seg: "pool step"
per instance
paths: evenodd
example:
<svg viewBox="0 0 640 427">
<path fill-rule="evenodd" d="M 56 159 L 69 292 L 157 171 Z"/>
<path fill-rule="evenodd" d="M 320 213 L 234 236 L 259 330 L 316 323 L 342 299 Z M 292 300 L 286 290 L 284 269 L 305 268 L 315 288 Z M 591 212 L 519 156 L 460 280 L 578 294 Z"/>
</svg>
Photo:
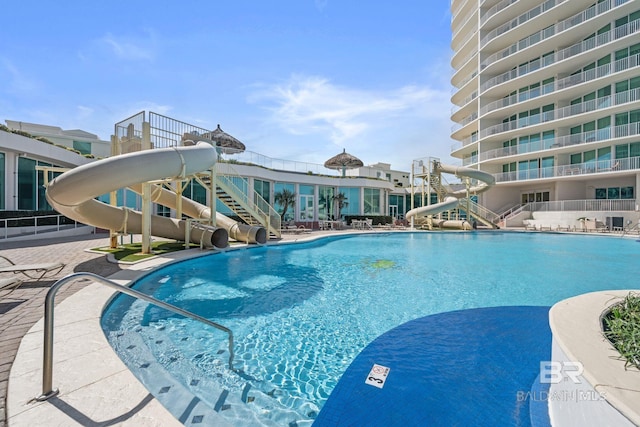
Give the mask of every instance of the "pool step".
<svg viewBox="0 0 640 427">
<path fill-rule="evenodd" d="M 223 387 L 220 383 L 221 373 L 214 377 L 198 378 L 198 372 L 190 365 L 192 361 L 184 360 L 169 335 L 163 329 L 150 326 L 134 332 L 123 334 L 117 337 L 119 351 L 126 354 L 127 363 L 147 389 L 184 425 L 205 425 L 228 426 L 236 425 L 233 420 L 251 421 L 255 424 L 270 426 L 291 425 L 301 427 L 311 426 L 312 420 L 301 420 L 299 414 L 292 410 L 288 410 L 281 405 L 274 395 L 263 391 L 241 378 L 234 387 Z M 185 377 L 182 382 L 171 375 L 156 358 L 164 359 L 166 363 L 177 364 L 175 371 L 192 373 L 193 378 Z M 221 348 L 216 351 L 226 369 L 226 351 Z M 270 420 L 268 413 L 281 413 L 277 420 Z M 262 413 L 268 416 L 257 418 Z"/>
</svg>

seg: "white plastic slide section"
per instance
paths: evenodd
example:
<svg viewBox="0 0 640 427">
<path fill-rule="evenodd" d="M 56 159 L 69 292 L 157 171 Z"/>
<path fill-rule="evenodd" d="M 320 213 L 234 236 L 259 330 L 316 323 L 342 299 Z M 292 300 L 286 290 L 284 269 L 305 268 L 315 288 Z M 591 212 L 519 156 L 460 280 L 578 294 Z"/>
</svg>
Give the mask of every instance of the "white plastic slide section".
<svg viewBox="0 0 640 427">
<path fill-rule="evenodd" d="M 264 244 L 267 240 L 267 233 L 265 227 L 256 226 L 252 226 L 235 221 L 224 215 L 216 212 L 216 223 L 228 231 L 229 237 L 235 240 L 250 243 L 257 243 Z M 211 216 L 211 210 L 206 206 L 186 197 L 182 197 L 182 212 L 186 215 L 192 218 L 203 219 L 209 219 Z M 170 208 L 175 209 L 177 204 L 176 193 L 159 185 L 154 185 L 152 188 L 151 201 Z M 140 194 L 142 191 L 142 185 L 138 184 L 130 187 L 131 190 Z"/>
<path fill-rule="evenodd" d="M 438 171 L 455 175 L 459 177 L 468 177 L 480 181 L 480 184 L 470 188 L 468 194 L 477 194 L 487 190 L 495 183 L 494 177 L 489 173 L 475 169 L 448 165 L 438 164 L 436 168 Z M 412 209 L 406 213 L 406 218 L 409 219 L 414 216 L 422 216 L 433 215 L 456 208 L 460 198 L 466 197 L 468 191 L 465 189 L 449 193 L 442 202 Z"/>
<path fill-rule="evenodd" d="M 94 199 L 98 196 L 143 182 L 165 179 L 176 179 L 209 169 L 215 165 L 217 158 L 217 153 L 214 147 L 204 141 L 192 146 L 148 150 L 115 156 L 80 166 L 62 174 L 51 181 L 46 191 L 46 197 L 52 207 L 62 214 L 77 221 L 118 232 L 140 234 L 142 230 L 142 213 L 124 207 L 115 207 Z M 185 240 L 187 221 L 151 215 L 151 235 L 178 240 Z M 222 248 L 228 246 L 228 233 L 225 229 L 194 224 L 189 232 L 190 240 L 208 247 L 214 246 Z"/>
</svg>

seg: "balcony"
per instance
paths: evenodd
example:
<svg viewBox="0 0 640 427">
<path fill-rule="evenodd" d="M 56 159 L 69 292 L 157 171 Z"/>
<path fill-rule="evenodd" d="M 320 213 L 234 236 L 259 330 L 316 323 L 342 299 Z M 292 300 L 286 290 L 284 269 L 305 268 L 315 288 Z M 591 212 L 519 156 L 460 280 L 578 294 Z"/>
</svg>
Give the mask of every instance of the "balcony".
<svg viewBox="0 0 640 427">
<path fill-rule="evenodd" d="M 572 146 L 577 146 L 590 143 L 609 140 L 613 138 L 622 138 L 636 135 L 640 135 L 640 123 L 632 123 L 625 125 L 620 125 L 613 128 L 613 136 L 610 128 L 602 129 L 595 131 L 563 136 L 557 138 L 537 141 L 533 143 L 520 144 L 486 151 L 480 153 L 479 157 L 480 161 L 484 161 L 546 150 Z"/>
<path fill-rule="evenodd" d="M 513 19 L 489 32 L 480 42 L 481 47 L 483 47 L 489 42 L 495 38 L 521 25 L 530 20 L 567 0 L 549 0 L 531 9 L 517 18 Z"/>
<path fill-rule="evenodd" d="M 480 131 L 481 138 L 542 123 L 558 120 L 594 111 L 603 110 L 615 106 L 638 102 L 640 99 L 640 88 L 636 88 L 631 90 L 572 105 L 539 114 L 521 118 L 505 123 L 488 127 Z"/>
<path fill-rule="evenodd" d="M 497 61 L 505 58 L 553 36 L 554 35 L 579 25 L 593 18 L 609 11 L 612 7 L 613 0 L 609 0 L 594 5 L 583 11 L 553 26 L 546 28 L 518 41 L 518 42 L 507 48 L 488 57 L 481 62 L 481 69 L 485 68 Z M 615 0 L 615 7 L 630 0 Z M 547 2 L 531 10 L 533 11 L 551 2 Z M 549 7 L 556 6 L 554 4 Z"/>
<path fill-rule="evenodd" d="M 495 174 L 496 182 L 507 182 L 554 178 L 561 177 L 598 174 L 605 173 L 631 171 L 636 171 L 640 169 L 640 157 L 633 157 L 621 159 L 593 161 L 579 164 L 563 165 L 544 168 L 532 169 Z"/>
<path fill-rule="evenodd" d="M 566 59 L 573 57 L 629 35 L 637 33 L 640 29 L 640 20 L 636 20 L 629 23 L 576 44 L 521 66 L 500 75 L 493 77 L 481 85 L 481 93 L 495 86 L 517 78 Z"/>
<path fill-rule="evenodd" d="M 616 61 L 614 63 L 606 64 L 596 68 L 588 70 L 578 74 L 572 75 L 540 87 L 489 103 L 482 108 L 480 112 L 483 115 L 489 112 L 541 96 L 601 78 L 615 72 L 621 72 L 640 66 L 640 54 L 636 54 Z"/>
</svg>

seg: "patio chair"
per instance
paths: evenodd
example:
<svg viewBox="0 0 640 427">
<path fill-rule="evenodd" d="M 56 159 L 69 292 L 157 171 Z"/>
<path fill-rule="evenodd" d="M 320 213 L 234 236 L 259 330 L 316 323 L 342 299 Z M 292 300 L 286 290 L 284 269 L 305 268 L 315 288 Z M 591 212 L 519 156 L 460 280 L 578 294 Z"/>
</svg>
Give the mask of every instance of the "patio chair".
<svg viewBox="0 0 640 427">
<path fill-rule="evenodd" d="M 66 264 L 60 262 L 25 264 L 17 264 L 4 256 L 0 255 L 0 273 L 9 273 L 22 274 L 31 279 L 38 281 L 46 277 L 51 277 L 59 273 L 64 268 Z"/>
<path fill-rule="evenodd" d="M 4 290 L 7 289 L 12 288 L 10 292 L 9 293 L 16 289 L 22 284 L 22 280 L 20 278 L 13 276 L 15 277 L 5 278 L 0 278 L 0 290 Z"/>
</svg>

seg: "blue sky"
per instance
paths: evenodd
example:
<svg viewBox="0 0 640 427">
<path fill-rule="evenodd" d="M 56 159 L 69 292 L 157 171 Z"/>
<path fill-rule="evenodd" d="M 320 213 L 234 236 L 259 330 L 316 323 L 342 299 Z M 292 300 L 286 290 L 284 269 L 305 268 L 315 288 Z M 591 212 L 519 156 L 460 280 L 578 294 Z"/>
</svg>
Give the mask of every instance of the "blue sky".
<svg viewBox="0 0 640 427">
<path fill-rule="evenodd" d="M 409 170 L 413 159 L 435 156 L 450 162 L 450 75 L 450 13 L 448 0 L 401 0 L 397 1 L 261 0 L 156 2 L 129 0 L 48 2 L 24 0 L 3 5 L 3 21 L 0 30 L 0 122 L 7 119 L 60 126 L 64 129 L 83 129 L 108 140 L 116 123 L 144 109 L 212 130 L 220 123 L 222 129 L 244 142 L 248 149 L 274 158 L 321 163 L 345 149 L 368 164 L 387 161 L 394 169 Z"/>
</svg>

